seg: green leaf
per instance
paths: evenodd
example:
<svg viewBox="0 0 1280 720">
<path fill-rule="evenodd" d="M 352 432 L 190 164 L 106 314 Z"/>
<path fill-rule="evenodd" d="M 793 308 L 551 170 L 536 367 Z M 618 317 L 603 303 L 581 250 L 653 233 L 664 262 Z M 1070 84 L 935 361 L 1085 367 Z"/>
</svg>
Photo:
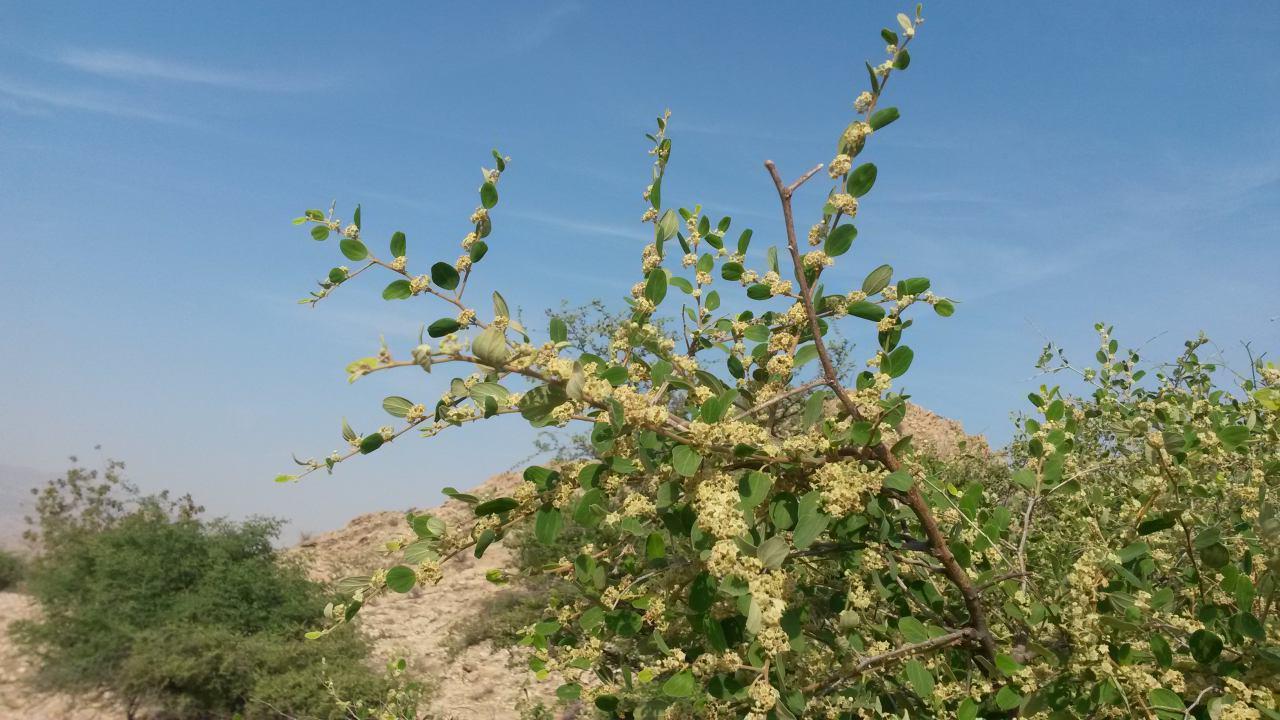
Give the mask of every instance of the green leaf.
<svg viewBox="0 0 1280 720">
<path fill-rule="evenodd" d="M 405 256 L 407 252 L 407 241 L 405 233 L 397 230 L 392 236 L 390 242 L 390 252 L 393 258 L 398 257 Z"/>
<path fill-rule="evenodd" d="M 1233 630 L 1239 635 L 1261 641 L 1266 639 L 1265 629 L 1259 619 L 1253 613 L 1245 611 L 1233 616 L 1230 623 Z"/>
<path fill-rule="evenodd" d="M 750 510 L 765 501 L 772 486 L 772 479 L 764 473 L 757 471 L 753 471 L 739 478 L 738 489 L 743 509 Z"/>
<path fill-rule="evenodd" d="M 648 273 L 644 291 L 645 298 L 651 301 L 655 306 L 661 303 L 665 297 L 667 292 L 667 278 L 665 270 L 660 267 L 652 270 Z"/>
<path fill-rule="evenodd" d="M 487 529 L 482 532 L 480 536 L 476 541 L 473 552 L 473 556 L 478 559 L 482 558 L 487 549 L 497 538 L 496 534 L 492 529 Z"/>
<path fill-rule="evenodd" d="M 420 515 L 413 518 L 411 525 L 416 535 L 420 538 L 434 538 L 442 536 L 446 530 L 446 526 L 443 520 L 430 515 Z"/>
<path fill-rule="evenodd" d="M 369 255 L 366 247 L 361 241 L 354 239 L 343 239 L 340 243 L 340 249 L 343 255 L 350 260 L 355 261 L 359 261 L 364 260 Z"/>
<path fill-rule="evenodd" d="M 913 295 L 918 295 L 928 290 L 931 284 L 928 278 L 921 277 L 905 278 L 898 283 L 898 296 Z"/>
<path fill-rule="evenodd" d="M 953 315 L 955 310 L 955 307 L 952 301 L 945 299 L 938 299 L 933 306 L 935 312 L 942 317 L 949 317 Z"/>
<path fill-rule="evenodd" d="M 821 492 L 814 490 L 801 497 L 798 504 L 798 517 L 793 533 L 792 542 L 797 549 L 804 549 L 809 547 L 826 529 L 832 518 L 820 510 L 821 498 Z"/>
<path fill-rule="evenodd" d="M 519 501 L 510 497 L 499 497 L 479 504 L 473 509 L 476 517 L 501 513 L 510 511 L 520 507 Z"/>
<path fill-rule="evenodd" d="M 353 223 L 358 229 L 362 229 L 362 209 L 360 204 L 357 205 L 353 213 Z"/>
<path fill-rule="evenodd" d="M 668 209 L 661 216 L 655 227 L 656 241 L 662 242 L 676 235 L 679 225 L 679 221 L 674 210 Z"/>
<path fill-rule="evenodd" d="M 772 292 L 769 286 L 764 284 L 754 284 L 747 288 L 747 295 L 750 299 L 757 300 L 764 300 L 772 297 Z"/>
<path fill-rule="evenodd" d="M 910 474 L 903 470 L 898 470 L 884 478 L 882 485 L 889 488 L 903 492 L 908 492 L 914 483 L 914 481 Z"/>
<path fill-rule="evenodd" d="M 1167 668 L 1172 666 L 1173 659 L 1172 650 L 1167 640 L 1161 635 L 1157 633 L 1149 636 L 1149 644 L 1153 656 L 1160 667 Z"/>
<path fill-rule="evenodd" d="M 1012 676 L 1021 671 L 1025 667 L 1010 656 L 1002 653 L 996 656 L 995 661 L 995 665 L 1000 672 L 1008 676 Z"/>
<path fill-rule="evenodd" d="M 897 378 L 906 373 L 912 363 L 914 355 L 913 351 L 907 346 L 899 346 L 887 355 L 882 361 L 882 370 L 893 378 Z"/>
<path fill-rule="evenodd" d="M 893 270 L 890 265 L 885 264 L 878 267 L 869 273 L 862 283 L 861 290 L 868 295 L 872 295 L 877 293 L 884 289 L 892 278 Z"/>
<path fill-rule="evenodd" d="M 454 290 L 458 285 L 461 277 L 453 266 L 444 262 L 437 262 L 430 267 L 430 275 L 433 283 L 442 288 L 448 290 Z"/>
<path fill-rule="evenodd" d="M 782 536 L 773 536 L 761 543 L 757 551 L 757 556 L 766 568 L 780 568 L 790 551 L 788 544 Z"/>
<path fill-rule="evenodd" d="M 403 397 L 397 396 L 390 396 L 383 399 L 382 406 L 385 411 L 393 416 L 402 418 L 406 416 L 415 403 Z"/>
<path fill-rule="evenodd" d="M 1158 712 L 1162 711 L 1172 711 L 1176 713 L 1173 717 L 1184 717 L 1186 708 L 1185 704 L 1179 695 L 1171 690 L 1163 688 L 1157 688 L 1150 691 L 1147 696 L 1152 708 Z"/>
<path fill-rule="evenodd" d="M 837 257 L 846 253 L 851 247 L 853 242 L 857 235 L 857 228 L 850 224 L 836 226 L 825 239 L 823 250 L 829 257 Z"/>
<path fill-rule="evenodd" d="M 406 299 L 412 296 L 410 281 L 403 279 L 392 281 L 382 292 L 382 297 L 386 300 Z"/>
<path fill-rule="evenodd" d="M 566 683 L 559 686 L 556 690 L 556 695 L 560 700 L 571 701 L 580 699 L 582 687 L 577 683 Z"/>
<path fill-rule="evenodd" d="M 886 311 L 878 304 L 865 301 L 850 303 L 846 311 L 851 315 L 874 322 L 877 322 L 885 317 Z"/>
<path fill-rule="evenodd" d="M 1017 707 L 1021 702 L 1022 696 L 1010 686 L 1006 685 L 1000 689 L 996 696 L 995 701 L 998 708 L 1007 711 Z"/>
<path fill-rule="evenodd" d="M 452 318 L 442 318 L 433 322 L 428 326 L 427 331 L 428 335 L 433 338 L 439 338 L 458 331 L 461 327 L 460 323 L 456 320 Z"/>
<path fill-rule="evenodd" d="M 662 693 L 668 697 L 683 698 L 689 697 L 693 694 L 696 687 L 696 681 L 691 671 L 687 670 L 683 670 L 666 680 L 662 686 Z"/>
<path fill-rule="evenodd" d="M 678 445 L 673 448 L 672 455 L 672 465 L 676 472 L 682 476 L 687 477 L 691 477 L 696 473 L 702 462 L 702 456 L 695 450 L 688 446 L 682 445 Z"/>
<path fill-rule="evenodd" d="M 386 586 L 393 591 L 400 593 L 405 593 L 411 590 L 416 583 L 416 573 L 410 568 L 403 565 L 399 565 L 389 569 L 386 574 Z"/>
<path fill-rule="evenodd" d="M 1238 450 L 1246 444 L 1249 438 L 1250 432 L 1246 426 L 1240 425 L 1232 425 L 1215 430 L 1215 433 L 1222 443 L 1224 447 L 1230 451 Z"/>
<path fill-rule="evenodd" d="M 362 454 L 369 454 L 375 451 L 384 444 L 384 439 L 381 433 L 372 433 L 362 438 L 359 444 L 359 452 Z"/>
<path fill-rule="evenodd" d="M 480 195 L 482 206 L 487 209 L 493 208 L 498 203 L 498 193 L 496 187 L 492 182 L 487 181 L 480 187 Z"/>
<path fill-rule="evenodd" d="M 551 545 L 558 536 L 563 524 L 562 514 L 560 510 L 551 505 L 544 505 L 536 512 L 535 523 L 535 538 L 544 545 Z"/>
<path fill-rule="evenodd" d="M 407 545 L 404 549 L 404 558 L 406 562 L 417 564 L 427 561 L 439 561 L 439 555 L 437 551 L 438 543 L 435 539 L 429 540 L 420 540 Z"/>
<path fill-rule="evenodd" d="M 700 613 L 709 610 L 714 603 L 718 586 L 717 582 L 708 572 L 702 572 L 694 578 L 689 587 L 688 603 L 692 610 Z"/>
<path fill-rule="evenodd" d="M 444 494 L 454 500 L 470 504 L 474 504 L 478 503 L 478 498 L 474 495 L 461 492 L 452 487 L 445 487 L 440 491 Z"/>
<path fill-rule="evenodd" d="M 494 290 L 492 297 L 495 317 L 505 317 L 510 318 L 510 310 L 505 300 L 501 294 Z"/>
<path fill-rule="evenodd" d="M 274 479 L 275 482 L 280 483 L 286 483 L 297 479 L 297 475 L 280 474 L 282 475 L 277 475 Z"/>
<path fill-rule="evenodd" d="M 908 643 L 918 643 L 923 642 L 929 639 L 929 634 L 926 628 L 922 622 L 913 616 L 904 616 L 898 620 L 898 629 Z"/>
<path fill-rule="evenodd" d="M 568 333 L 567 326 L 564 320 L 557 316 L 550 319 L 549 333 L 551 341 L 557 343 L 562 342 L 566 342 L 568 338 Z"/>
<path fill-rule="evenodd" d="M 1192 657 L 1201 664 L 1210 664 L 1219 657 L 1223 648 L 1223 643 L 1220 637 L 1210 631 L 1202 629 L 1193 632 L 1188 641 Z"/>
<path fill-rule="evenodd" d="M 871 163 L 861 164 L 851 172 L 846 183 L 846 192 L 855 197 L 861 197 L 870 191 L 876 180 L 877 174 L 877 167 Z"/>
<path fill-rule="evenodd" d="M 322 224 L 311 227 L 310 234 L 313 239 L 317 241 L 323 241 L 327 239 L 330 233 L 330 231 L 328 227 Z"/>
<path fill-rule="evenodd" d="M 486 364 L 492 367 L 500 367 L 510 356 L 510 351 L 503 330 L 494 325 L 490 325 L 473 341 L 472 348 L 475 355 Z"/>
<path fill-rule="evenodd" d="M 900 116 L 897 107 L 891 107 L 878 110 L 870 117 L 869 124 L 872 130 L 878 130 L 897 120 Z"/>
<path fill-rule="evenodd" d="M 1170 514 L 1160 515 L 1144 521 L 1138 525 L 1138 535 L 1143 536 L 1174 527 L 1176 523 L 1177 519 L 1175 515 L 1171 513 Z"/>
<path fill-rule="evenodd" d="M 1116 554 L 1122 563 L 1126 563 L 1149 554 L 1149 546 L 1145 543 L 1141 542 L 1134 542 L 1119 550 Z"/>
<path fill-rule="evenodd" d="M 349 576 L 340 579 L 334 585 L 334 591 L 339 594 L 344 596 L 348 596 L 358 590 L 363 589 L 368 586 L 372 579 L 370 576 Z"/>
<path fill-rule="evenodd" d="M 931 698 L 934 688 L 934 680 L 931 674 L 919 660 L 911 659 L 904 664 L 907 677 L 913 689 L 920 698 Z"/>
<path fill-rule="evenodd" d="M 500 384 L 492 382 L 482 382 L 474 385 L 470 388 L 470 396 L 482 405 L 486 399 L 492 399 L 497 405 L 506 405 L 510 397 L 510 392 Z"/>
<path fill-rule="evenodd" d="M 894 60 L 893 65 L 894 68 L 900 70 L 906 70 L 910 63 L 910 57 L 909 52 L 905 49 L 900 49 Z"/>
</svg>

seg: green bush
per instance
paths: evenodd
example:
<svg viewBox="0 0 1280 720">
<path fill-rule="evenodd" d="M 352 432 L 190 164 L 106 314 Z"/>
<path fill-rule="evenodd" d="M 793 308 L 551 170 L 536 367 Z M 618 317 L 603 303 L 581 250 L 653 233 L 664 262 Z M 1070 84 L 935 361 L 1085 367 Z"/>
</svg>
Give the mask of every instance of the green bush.
<svg viewBox="0 0 1280 720">
<path fill-rule="evenodd" d="M 139 710 L 176 717 L 280 717 L 317 718 L 364 717 L 342 708 L 338 696 L 364 707 L 378 705 L 398 686 L 366 666 L 369 644 L 355 631 L 330 633 L 318 641 L 305 640 L 304 633 L 324 620 L 328 599 L 322 587 L 308 580 L 300 567 L 282 561 L 272 546 L 280 527 L 276 520 L 255 519 L 242 523 L 203 520 L 179 511 L 160 498 L 132 497 L 107 521 L 94 509 L 92 523 L 79 523 L 58 509 L 53 533 L 44 532 L 45 550 L 32 564 L 26 586 L 42 607 L 42 619 L 17 624 L 16 635 L 40 661 L 37 683 L 64 691 L 109 690 L 122 699 L 131 716 Z M 67 504 L 51 502 L 47 508 L 65 508 Z"/>
<path fill-rule="evenodd" d="M 10 590 L 20 583 L 24 577 L 26 562 L 22 557 L 12 552 L 0 549 L 0 591 Z"/>
</svg>

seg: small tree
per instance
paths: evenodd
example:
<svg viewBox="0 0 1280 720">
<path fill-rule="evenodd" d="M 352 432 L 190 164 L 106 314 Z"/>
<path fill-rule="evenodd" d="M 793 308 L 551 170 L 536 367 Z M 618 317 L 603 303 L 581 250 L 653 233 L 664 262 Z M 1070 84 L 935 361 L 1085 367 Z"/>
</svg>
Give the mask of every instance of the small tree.
<svg viewBox="0 0 1280 720">
<path fill-rule="evenodd" d="M 271 544 L 280 530 L 278 521 L 259 519 L 241 523 L 200 520 L 190 500 L 175 504 L 157 496 L 142 496 L 122 477 L 122 463 L 110 462 L 101 476 L 77 467 L 39 492 L 37 531 L 43 547 L 31 569 L 26 589 L 41 603 L 41 618 L 16 624 L 15 633 L 40 661 L 37 683 L 48 688 L 70 691 L 108 690 L 121 699 L 130 718 L 140 711 L 183 717 L 249 717 L 365 718 L 392 697 L 412 713 L 413 688 L 389 682 L 363 664 L 370 647 L 357 632 L 336 633 L 323 643 L 307 643 L 300 635 L 323 622 L 328 600 L 322 587 L 308 580 L 300 567 L 282 563 Z M 352 701 L 340 707 L 331 692 Z"/>
<path fill-rule="evenodd" d="M 853 288 L 833 287 L 826 270 L 848 253 L 858 233 L 853 222 L 879 176 L 875 163 L 854 161 L 900 114 L 882 102 L 889 82 L 912 63 L 908 48 L 923 21 L 918 10 L 882 32 L 889 57 L 868 69 L 868 88 L 853 101 L 856 115 L 836 140 L 836 157 L 787 182 L 773 162 L 764 163 L 781 204 L 786 242 L 753 256 L 751 229 L 730 240 L 731 219 L 708 216 L 700 205 L 672 208 L 662 186 L 672 149 L 666 114 L 650 136 L 654 163 L 642 218 L 654 231 L 627 301 L 631 310 L 602 353 L 581 352 L 557 316 L 539 341 L 513 318 L 503 294 L 493 293 L 492 314 L 468 304 L 467 282 L 488 251 L 506 158 L 495 151 L 458 258 L 411 270 L 406 236 L 392 233 L 387 260 L 372 253 L 358 206 L 350 224 L 315 209 L 298 218 L 318 241 L 338 233 L 341 252 L 359 268 L 334 267 L 305 303 L 315 304 L 368 270 L 393 273 L 381 295 L 392 302 L 427 296 L 449 308 L 405 358 L 387 348 L 347 366 L 350 381 L 381 371 L 466 368 L 434 404 L 392 395 L 382 406 L 404 424 L 361 434 L 343 424 L 348 451 L 307 461 L 283 483 L 377 450 L 415 429 L 425 436 L 500 415 L 518 414 L 536 427 L 586 425 L 594 458 L 527 469 L 510 497 L 480 498 L 445 490 L 475 508 L 475 523 L 456 529 L 431 516 L 411 516 L 398 565 L 343 582 L 352 594 L 338 618 L 348 621 L 377 596 L 439 581 L 443 563 L 465 551 L 480 556 L 516 524 L 531 519 L 537 539 L 551 546 L 568 525 L 592 528 L 593 542 L 545 569 L 577 583 L 582 599 L 553 607 L 527 633 L 535 673 L 565 676 L 560 697 L 583 700 L 612 718 L 993 717 L 1019 714 L 1052 717 L 1275 717 L 1277 523 L 1268 493 L 1279 476 L 1274 370 L 1235 394 L 1216 387 L 1193 353 L 1147 383 L 1106 337 L 1093 397 L 1075 398 L 1049 387 L 1031 398 L 1039 417 L 1024 420 L 1009 481 L 954 473 L 916 455 L 899 430 L 907 398 L 893 388 L 914 360 L 905 339 L 921 304 L 949 317 L 956 307 L 920 276 L 897 279 L 889 265 L 874 266 Z M 861 372 L 841 373 L 829 344 L 837 323 L 874 342 Z M 680 337 L 669 338 L 654 319 L 678 297 Z M 796 209 L 802 190 L 819 179 L 829 183 L 822 198 Z M 721 295 L 727 288 L 742 288 L 745 301 Z M 816 221 L 797 230 L 798 212 Z"/>
</svg>

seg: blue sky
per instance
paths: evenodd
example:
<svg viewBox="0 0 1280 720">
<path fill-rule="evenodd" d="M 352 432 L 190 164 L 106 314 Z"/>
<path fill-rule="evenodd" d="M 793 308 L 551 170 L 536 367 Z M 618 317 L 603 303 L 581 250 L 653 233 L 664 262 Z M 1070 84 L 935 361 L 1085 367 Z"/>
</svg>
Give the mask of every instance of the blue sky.
<svg viewBox="0 0 1280 720">
<path fill-rule="evenodd" d="M 92 4 L 0 2 L 0 245 L 8 272 L 0 286 L 0 463 L 53 470 L 96 444 L 128 462 L 139 484 L 194 492 L 215 514 L 279 514 L 301 529 L 330 528 L 363 511 L 436 503 L 440 486 L 473 484 L 528 454 L 531 432 L 512 420 L 405 443 L 299 485 L 275 486 L 269 478 L 290 467 L 289 453 L 321 454 L 340 446 L 340 418 L 366 431 L 386 421 L 378 400 L 389 393 L 434 398 L 448 376 L 394 375 L 347 385 L 342 367 L 376 350 L 379 333 L 403 349 L 440 310 L 423 303 L 384 303 L 376 281 L 351 285 L 314 310 L 293 304 L 339 257 L 333 243 L 315 243 L 288 221 L 306 207 L 363 203 L 367 237 L 406 231 L 412 259 L 452 258 L 474 204 L 479 168 L 495 145 L 515 160 L 503 180 L 491 251 L 474 282 L 477 298 L 496 286 L 540 328 L 543 307 L 598 297 L 614 301 L 631 285 L 646 231 L 638 222 L 650 159 L 644 137 L 655 114 L 670 106 L 674 152 L 663 196 L 755 229 L 757 250 L 780 236 L 776 197 L 761 162 L 772 157 L 789 177 L 828 159 L 865 78 L 861 63 L 884 52 L 876 31 L 908 7 L 890 3 L 396 3 Z M 1242 339 L 1269 351 L 1280 341 L 1280 134 L 1280 4 L 986 3 L 929 6 L 910 69 L 889 88 L 903 118 L 875 138 L 865 156 L 881 168 L 877 186 L 861 205 L 858 242 L 826 284 L 853 283 L 880 262 L 933 279 L 936 290 L 962 301 L 954 318 L 923 317 L 911 341 L 918 357 L 904 387 L 922 404 L 1003 442 L 1035 379 L 1033 363 L 1045 340 L 1055 339 L 1083 360 L 1092 354 L 1092 324 L 1105 319 L 1152 358 L 1170 355 L 1203 328 L 1237 364 Z M 798 206 L 818 212 L 817 189 Z"/>
</svg>

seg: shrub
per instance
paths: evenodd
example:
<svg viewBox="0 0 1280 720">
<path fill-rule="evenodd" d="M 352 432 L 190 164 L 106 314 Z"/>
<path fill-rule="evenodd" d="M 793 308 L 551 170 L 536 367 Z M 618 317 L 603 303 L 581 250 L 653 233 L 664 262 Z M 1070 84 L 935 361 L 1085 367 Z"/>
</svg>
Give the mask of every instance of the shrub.
<svg viewBox="0 0 1280 720">
<path fill-rule="evenodd" d="M 0 549 L 0 591 L 10 590 L 17 586 L 23 579 L 26 569 L 26 560 L 21 556 L 8 550 Z"/>
<path fill-rule="evenodd" d="M 158 497 L 142 497 L 119 481 L 79 511 L 67 511 L 75 497 L 56 500 L 88 474 L 76 469 L 41 497 L 53 521 L 40 527 L 44 550 L 32 565 L 27 589 L 41 604 L 41 619 L 17 624 L 15 632 L 40 660 L 37 682 L 49 688 L 72 691 L 109 690 L 121 699 L 131 715 L 140 710 L 182 717 L 225 717 L 237 712 L 250 718 L 289 716 L 314 718 L 349 717 L 332 698 L 329 683 L 347 699 L 378 705 L 396 688 L 364 665 L 370 647 L 352 627 L 315 644 L 304 640 L 302 634 L 323 621 L 328 601 L 323 588 L 308 580 L 300 567 L 282 562 L 271 545 L 280 528 L 277 521 L 261 519 L 240 523 L 204 521 Z M 119 465 L 112 465 L 109 473 L 119 478 Z"/>
<path fill-rule="evenodd" d="M 894 387 L 915 356 L 905 341 L 923 306 L 946 318 L 956 304 L 933 292 L 930 281 L 867 262 L 864 281 L 847 288 L 826 270 L 853 247 L 855 217 L 878 179 L 877 165 L 857 160 L 900 114 L 883 103 L 885 87 L 912 62 L 908 49 L 922 21 L 918 13 L 881 32 L 890 57 L 869 70 L 869 87 L 853 101 L 856 115 L 835 141 L 836 158 L 788 183 L 771 161 L 765 163 L 781 204 L 786 243 L 752 255 L 750 229 L 731 240 L 732 219 L 708 216 L 699 205 L 671 208 L 663 184 L 671 154 L 667 114 L 657 120 L 643 221 L 652 225 L 655 239 L 644 246 L 627 316 L 601 353 L 583 352 L 557 316 L 538 340 L 512 316 L 504 295 L 494 292 L 491 314 L 464 297 L 478 264 L 488 257 L 506 159 L 495 151 L 457 260 L 410 263 L 405 234 L 392 234 L 387 260 L 374 255 L 358 205 L 350 224 L 316 209 L 297 219 L 317 241 L 338 233 L 341 253 L 359 268 L 334 267 L 305 302 L 317 304 L 366 271 L 389 271 L 385 300 L 432 299 L 447 308 L 405 357 L 386 347 L 347 366 L 351 381 L 379 371 L 461 372 L 434 406 L 392 395 L 382 405 L 399 422 L 362 434 L 343 424 L 348 451 L 306 461 L 286 482 L 379 450 L 415 430 L 426 437 L 501 414 L 519 414 L 536 427 L 583 424 L 594 456 L 525 470 L 523 484 L 508 497 L 482 498 L 446 491 L 474 506 L 475 522 L 456 529 L 428 516 L 410 518 L 397 565 L 346 582 L 351 594 L 332 631 L 381 594 L 440 580 L 443 563 L 465 551 L 479 555 L 530 517 L 537 540 L 552 547 L 569 527 L 591 530 L 592 543 L 555 558 L 547 572 L 577 585 L 577 599 L 550 604 L 523 639 L 534 651 L 531 670 L 567 678 L 557 694 L 624 718 L 1081 717 L 1280 717 L 1275 711 L 1280 632 L 1275 605 L 1280 537 L 1273 496 L 1280 476 L 1280 370 L 1259 364 L 1241 383 L 1189 353 L 1149 375 L 1105 333 L 1096 369 L 1073 366 L 1090 390 L 1082 397 L 1048 386 L 1035 393 L 1006 468 L 929 461 L 899 432 L 907 398 Z M 842 372 L 830 348 L 837 324 L 871 343 L 856 372 Z M 682 334 L 673 340 L 654 320 L 677 297 Z M 796 202 L 818 180 L 830 185 L 812 204 Z M 816 222 L 797 231 L 797 212 Z"/>
</svg>

